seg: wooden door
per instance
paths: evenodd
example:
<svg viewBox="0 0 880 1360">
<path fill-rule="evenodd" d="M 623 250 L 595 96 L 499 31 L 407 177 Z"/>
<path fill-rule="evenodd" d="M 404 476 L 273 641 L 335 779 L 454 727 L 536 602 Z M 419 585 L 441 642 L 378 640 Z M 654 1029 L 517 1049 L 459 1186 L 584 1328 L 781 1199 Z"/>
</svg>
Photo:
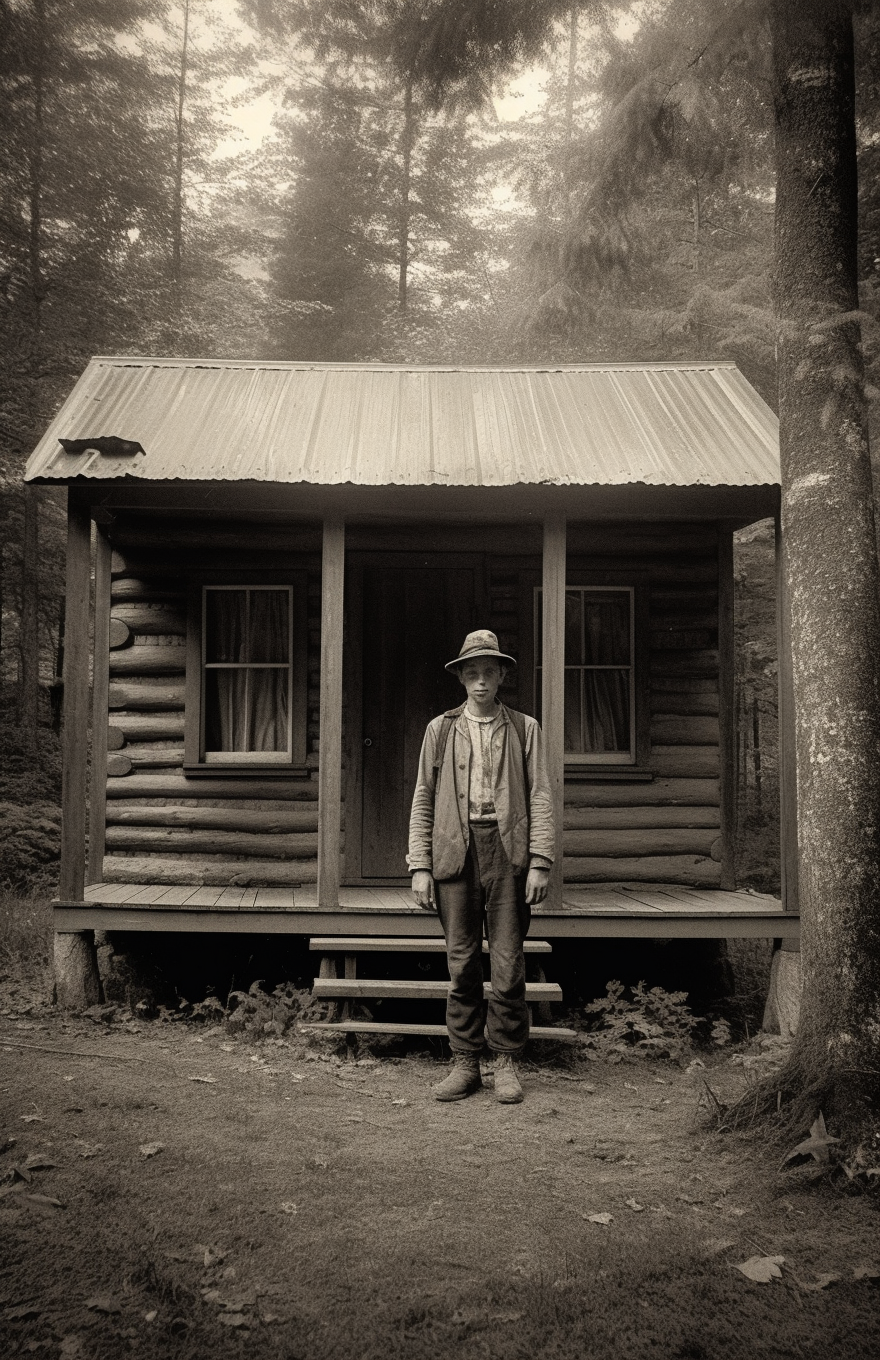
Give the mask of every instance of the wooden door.
<svg viewBox="0 0 880 1360">
<path fill-rule="evenodd" d="M 363 564 L 354 594 L 359 606 L 361 629 L 360 722 L 355 721 L 349 748 L 353 765 L 346 812 L 347 878 L 350 882 L 408 881 L 406 856 L 410 810 L 422 740 L 429 719 L 460 702 L 464 695 L 457 678 L 444 671 L 444 664 L 458 653 L 466 633 L 480 624 L 479 615 L 484 602 L 482 558 L 469 554 L 466 558 L 434 565 L 425 556 L 410 564 Z"/>
</svg>

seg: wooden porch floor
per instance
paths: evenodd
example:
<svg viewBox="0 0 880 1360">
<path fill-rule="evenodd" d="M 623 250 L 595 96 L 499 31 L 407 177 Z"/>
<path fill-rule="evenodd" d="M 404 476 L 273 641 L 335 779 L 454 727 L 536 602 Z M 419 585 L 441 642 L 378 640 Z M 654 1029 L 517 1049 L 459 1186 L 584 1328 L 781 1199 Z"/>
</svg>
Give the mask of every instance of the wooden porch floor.
<svg viewBox="0 0 880 1360">
<path fill-rule="evenodd" d="M 440 935 L 438 919 L 416 907 L 406 887 L 349 887 L 340 889 L 338 910 L 318 909 L 315 885 L 299 887 L 215 888 L 192 886 L 97 884 L 87 886 L 83 903 L 55 903 L 55 930 L 97 929 L 123 931 L 148 931 L 425 936 Z M 800 917 L 783 911 L 779 898 L 742 891 L 730 892 L 662 884 L 564 885 L 559 903 L 544 904 L 533 912 L 532 933 L 545 937 L 759 937 L 799 937 Z"/>
</svg>

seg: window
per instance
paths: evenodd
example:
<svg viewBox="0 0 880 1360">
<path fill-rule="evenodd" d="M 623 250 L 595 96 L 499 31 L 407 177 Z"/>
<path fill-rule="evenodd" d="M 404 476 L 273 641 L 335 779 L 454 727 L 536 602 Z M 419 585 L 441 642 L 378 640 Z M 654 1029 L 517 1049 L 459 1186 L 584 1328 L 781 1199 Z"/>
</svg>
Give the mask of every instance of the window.
<svg viewBox="0 0 880 1360">
<path fill-rule="evenodd" d="M 567 586 L 565 594 L 565 682 L 564 728 L 566 762 L 574 764 L 634 764 L 636 759 L 636 724 L 634 663 L 635 645 L 634 637 L 635 593 L 633 587 L 591 586 Z M 542 593 L 540 587 L 535 590 L 535 710 L 540 713 L 542 661 Z"/>
<path fill-rule="evenodd" d="M 305 621 L 297 616 L 303 613 L 305 592 L 290 584 L 235 584 L 203 584 L 192 590 L 191 599 L 187 680 L 186 748 L 185 768 L 190 774 L 209 767 L 216 773 L 219 768 L 290 767 L 305 762 Z"/>
</svg>

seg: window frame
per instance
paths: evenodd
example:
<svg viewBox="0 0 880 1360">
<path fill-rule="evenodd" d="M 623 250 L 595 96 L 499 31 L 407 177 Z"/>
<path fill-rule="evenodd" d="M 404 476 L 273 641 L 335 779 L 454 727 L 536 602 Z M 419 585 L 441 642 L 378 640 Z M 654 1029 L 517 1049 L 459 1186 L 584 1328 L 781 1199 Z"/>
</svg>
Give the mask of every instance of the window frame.
<svg viewBox="0 0 880 1360">
<path fill-rule="evenodd" d="M 634 585 L 614 584 L 591 584 L 575 583 L 567 579 L 565 589 L 569 593 L 605 592 L 629 595 L 629 661 L 627 665 L 589 666 L 585 664 L 565 666 L 565 670 L 589 671 L 598 670 L 629 671 L 629 723 L 630 739 L 629 750 L 591 753 L 566 751 L 564 756 L 565 764 L 572 766 L 610 766 L 633 767 L 637 762 L 638 738 L 637 730 L 636 659 L 636 589 Z M 543 587 L 537 584 L 533 589 L 533 665 L 532 692 L 535 697 L 538 692 L 539 655 L 538 628 Z M 583 627 L 583 604 L 580 621 Z"/>
<path fill-rule="evenodd" d="M 187 623 L 184 762 L 184 777 L 216 776 L 273 777 L 307 776 L 307 667 L 308 661 L 307 570 L 281 572 L 203 572 L 189 580 Z M 219 758 L 207 760 L 205 749 L 205 686 L 208 666 L 204 659 L 206 642 L 206 592 L 211 589 L 232 590 L 286 590 L 290 592 L 289 621 L 289 745 L 287 753 L 217 753 Z"/>
<path fill-rule="evenodd" d="M 654 778 L 650 768 L 650 576 L 645 570 L 597 570 L 580 555 L 568 557 L 566 586 L 593 589 L 603 587 L 633 589 L 633 612 L 632 625 L 634 640 L 632 659 L 635 714 L 635 761 L 612 762 L 567 752 L 564 758 L 565 778 L 575 780 L 623 781 L 649 781 Z M 520 682 L 521 686 L 520 701 L 525 709 L 541 720 L 535 705 L 536 622 L 535 589 L 542 586 L 540 569 L 519 571 Z"/>
</svg>

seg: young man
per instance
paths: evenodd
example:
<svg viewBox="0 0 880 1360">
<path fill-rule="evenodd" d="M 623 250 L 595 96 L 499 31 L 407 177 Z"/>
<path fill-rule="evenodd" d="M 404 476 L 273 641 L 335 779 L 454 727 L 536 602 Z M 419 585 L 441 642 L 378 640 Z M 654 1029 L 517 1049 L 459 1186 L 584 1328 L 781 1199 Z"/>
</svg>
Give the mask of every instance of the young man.
<svg viewBox="0 0 880 1360">
<path fill-rule="evenodd" d="M 496 634 L 483 630 L 469 633 L 458 657 L 445 667 L 458 675 L 468 695 L 465 704 L 432 720 L 424 737 L 411 815 L 408 859 L 415 899 L 422 908 L 438 911 L 445 936 L 451 985 L 447 1003 L 447 1026 L 454 1058 L 453 1070 L 435 1090 L 437 1100 L 462 1100 L 481 1086 L 479 1059 L 484 1037 L 484 1016 L 494 1061 L 496 1098 L 506 1104 L 523 1100 L 514 1062 L 528 1040 L 530 1016 L 525 997 L 524 943 L 533 907 L 544 900 L 555 849 L 552 809 L 539 724 L 531 717 L 508 709 L 497 700 L 497 691 L 513 658 L 500 652 Z M 483 997 L 482 941 L 484 920 L 490 951 L 491 991 L 486 1015 Z"/>
</svg>

